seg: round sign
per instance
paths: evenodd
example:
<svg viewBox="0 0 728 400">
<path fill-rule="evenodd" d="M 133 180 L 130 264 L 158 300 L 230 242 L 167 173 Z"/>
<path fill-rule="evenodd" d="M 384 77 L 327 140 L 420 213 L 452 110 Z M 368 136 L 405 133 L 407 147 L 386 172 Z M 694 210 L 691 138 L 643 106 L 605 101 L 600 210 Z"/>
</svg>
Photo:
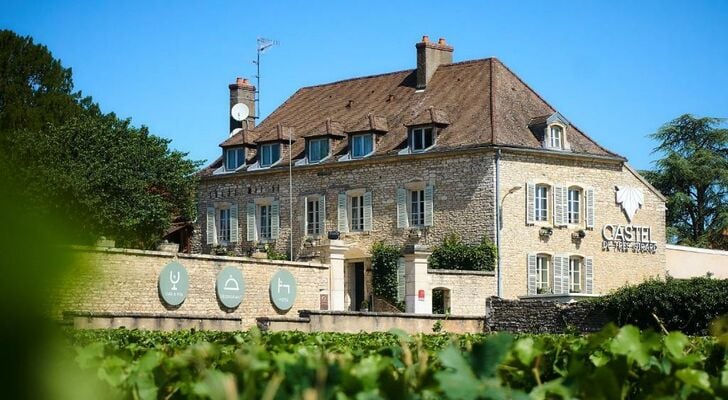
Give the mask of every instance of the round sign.
<svg viewBox="0 0 728 400">
<path fill-rule="evenodd" d="M 242 273 L 236 267 L 227 267 L 218 274 L 216 285 L 217 295 L 219 300 L 225 307 L 232 308 L 239 306 L 242 300 L 244 292 L 244 282 Z"/>
<path fill-rule="evenodd" d="M 162 299 L 168 304 L 172 306 L 180 305 L 186 298 L 189 286 L 189 280 L 187 271 L 181 264 L 175 261 L 168 264 L 161 270 L 159 277 L 159 289 Z"/>
<path fill-rule="evenodd" d="M 274 306 L 280 310 L 288 310 L 294 305 L 297 290 L 295 278 L 291 273 L 286 270 L 281 269 L 275 273 L 270 282 L 270 295 Z"/>
</svg>

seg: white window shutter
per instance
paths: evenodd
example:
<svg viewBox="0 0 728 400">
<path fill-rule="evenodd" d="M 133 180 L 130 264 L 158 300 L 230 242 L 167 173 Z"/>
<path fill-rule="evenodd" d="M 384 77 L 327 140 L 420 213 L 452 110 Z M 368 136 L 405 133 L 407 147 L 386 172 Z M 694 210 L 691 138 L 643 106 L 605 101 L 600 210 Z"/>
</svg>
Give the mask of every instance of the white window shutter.
<svg viewBox="0 0 728 400">
<path fill-rule="evenodd" d="M 528 295 L 537 295 L 537 270 L 536 272 L 537 255 L 534 253 L 529 253 L 527 257 L 527 289 Z"/>
<path fill-rule="evenodd" d="M 535 224 L 535 197 L 536 185 L 532 183 L 527 183 L 526 208 L 526 224 Z"/>
<path fill-rule="evenodd" d="M 363 231 L 372 231 L 372 192 L 366 192 L 363 196 L 363 214 L 364 220 Z"/>
<path fill-rule="evenodd" d="M 569 256 L 565 255 L 561 257 L 562 269 L 562 283 L 561 294 L 570 294 L 570 275 L 569 271 L 570 267 L 570 260 Z"/>
<path fill-rule="evenodd" d="M 566 226 L 566 200 L 567 200 L 565 192 L 566 192 L 566 187 L 562 186 L 555 186 L 553 192 L 553 210 L 554 208 L 553 222 L 555 226 Z"/>
<path fill-rule="evenodd" d="M 585 266 L 584 264 L 585 269 L 584 273 L 585 277 L 585 293 L 589 294 L 593 294 L 593 257 L 586 257 L 585 260 Z"/>
<path fill-rule="evenodd" d="M 592 187 L 585 190 L 586 197 L 586 228 L 594 228 L 595 224 L 595 191 Z"/>
<path fill-rule="evenodd" d="M 406 292 L 406 278 L 405 259 L 400 257 L 397 264 L 397 301 L 404 301 Z"/>
<path fill-rule="evenodd" d="M 407 216 L 407 207 L 406 203 L 407 199 L 407 190 L 403 188 L 398 188 L 396 197 L 397 203 L 397 228 L 406 228 L 408 219 Z"/>
<path fill-rule="evenodd" d="M 271 204 L 271 239 L 279 239 L 280 223 L 280 208 L 279 201 L 273 201 Z"/>
<path fill-rule="evenodd" d="M 216 209 L 213 207 L 207 207 L 206 220 L 206 243 L 209 245 L 213 245 L 217 244 L 217 239 L 215 219 L 215 213 Z"/>
<path fill-rule="evenodd" d="M 562 257 L 556 254 L 553 258 L 553 272 L 552 270 L 553 278 L 553 285 L 552 290 L 553 294 L 558 294 L 562 293 L 563 283 L 563 268 Z"/>
<path fill-rule="evenodd" d="M 255 241 L 256 237 L 256 223 L 255 219 L 256 213 L 256 207 L 254 203 L 247 203 L 246 208 L 246 221 L 247 237 L 247 241 Z"/>
<path fill-rule="evenodd" d="M 424 226 L 433 226 L 434 218 L 433 214 L 434 210 L 434 187 L 430 185 L 425 187 L 424 195 L 425 199 L 424 206 L 425 210 L 425 215 Z"/>
<path fill-rule="evenodd" d="M 238 214 L 238 205 L 235 203 L 230 206 L 230 243 L 237 243 L 239 240 Z"/>
<path fill-rule="evenodd" d="M 319 217 L 320 231 L 321 235 L 325 235 L 326 233 L 326 201 L 325 194 L 320 197 L 319 198 Z"/>
<path fill-rule="evenodd" d="M 304 237 L 308 235 L 308 197 L 303 197 L 303 219 L 302 223 L 303 235 Z"/>
<path fill-rule="evenodd" d="M 342 233 L 348 232 L 347 209 L 347 197 L 346 193 L 338 193 L 337 214 L 338 220 L 337 227 L 338 231 Z"/>
</svg>

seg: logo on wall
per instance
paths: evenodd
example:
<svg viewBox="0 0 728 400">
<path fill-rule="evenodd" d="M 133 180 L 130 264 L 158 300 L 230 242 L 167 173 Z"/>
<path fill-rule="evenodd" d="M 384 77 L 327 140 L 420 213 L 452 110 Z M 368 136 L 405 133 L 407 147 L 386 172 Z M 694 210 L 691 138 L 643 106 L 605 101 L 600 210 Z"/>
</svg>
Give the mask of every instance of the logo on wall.
<svg viewBox="0 0 728 400">
<path fill-rule="evenodd" d="M 234 267 L 227 267 L 218 274 L 216 282 L 216 290 L 219 301 L 226 307 L 232 309 L 238 307 L 242 300 L 244 292 L 244 279 L 241 271 Z"/>
<path fill-rule="evenodd" d="M 622 209 L 625 213 L 629 222 L 631 223 L 636 212 L 644 204 L 644 197 L 642 189 L 624 186 L 615 186 L 616 192 L 616 202 L 621 205 Z"/>
<path fill-rule="evenodd" d="M 289 310 L 294 305 L 297 289 L 296 282 L 294 276 L 286 270 L 281 269 L 273 275 L 270 284 L 270 293 L 271 299 L 275 307 L 283 311 Z"/>
<path fill-rule="evenodd" d="M 159 289 L 160 294 L 165 303 L 171 306 L 179 306 L 186 298 L 189 286 L 189 280 L 187 271 L 181 264 L 175 261 L 168 264 L 164 267 L 160 273 L 158 281 Z"/>
</svg>

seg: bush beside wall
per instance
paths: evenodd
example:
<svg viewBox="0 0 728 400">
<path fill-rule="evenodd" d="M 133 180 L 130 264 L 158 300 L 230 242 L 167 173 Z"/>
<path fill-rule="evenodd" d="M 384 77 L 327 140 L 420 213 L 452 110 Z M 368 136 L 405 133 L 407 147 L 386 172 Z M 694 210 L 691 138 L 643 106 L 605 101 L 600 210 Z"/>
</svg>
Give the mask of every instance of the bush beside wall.
<svg viewBox="0 0 728 400">
<path fill-rule="evenodd" d="M 480 244 L 474 245 L 464 243 L 457 234 L 451 233 L 445 237 L 442 244 L 435 247 L 429 259 L 429 267 L 435 269 L 471 270 L 480 271 L 494 271 L 497 258 L 497 250 L 495 246 L 491 241 L 484 237 Z"/>
</svg>

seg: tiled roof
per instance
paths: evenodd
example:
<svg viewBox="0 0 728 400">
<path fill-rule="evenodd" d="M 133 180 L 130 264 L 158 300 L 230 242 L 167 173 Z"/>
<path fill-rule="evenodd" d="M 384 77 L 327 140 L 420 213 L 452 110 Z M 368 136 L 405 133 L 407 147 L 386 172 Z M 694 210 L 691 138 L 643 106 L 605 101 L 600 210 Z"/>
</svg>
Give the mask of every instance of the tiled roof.
<svg viewBox="0 0 728 400">
<path fill-rule="evenodd" d="M 346 131 L 349 133 L 362 132 L 371 132 L 371 131 L 384 133 L 389 130 L 386 117 L 370 114 L 361 119 L 353 125 L 349 127 Z"/>
<path fill-rule="evenodd" d="M 265 133 L 260 135 L 255 141 L 257 143 L 272 142 L 276 141 L 281 142 L 296 141 L 295 131 L 293 127 L 282 125 L 284 124 L 278 124 Z M 259 131 L 260 129 L 255 130 Z"/>
<path fill-rule="evenodd" d="M 541 148 L 539 141 L 529 128 L 539 117 L 552 114 L 557 111 L 497 59 L 490 58 L 440 65 L 425 90 L 416 90 L 416 69 L 350 79 L 332 83 L 301 88 L 264 120 L 254 131 L 267 132 L 278 124 L 291 127 L 302 137 L 327 134 L 337 136 L 358 128 L 372 115 L 381 120 L 376 126 L 386 125 L 387 130 L 378 142 L 374 155 L 395 154 L 407 144 L 407 125 L 424 120 L 440 124 L 436 149 L 442 151 L 478 146 L 496 145 L 533 148 Z M 620 157 L 599 145 L 572 124 L 567 132 L 573 153 Z M 304 140 L 293 143 L 293 159 L 304 158 Z M 346 153 L 347 140 L 338 140 L 333 143 L 333 154 Z M 330 162 L 337 162 L 333 156 Z"/>
</svg>

